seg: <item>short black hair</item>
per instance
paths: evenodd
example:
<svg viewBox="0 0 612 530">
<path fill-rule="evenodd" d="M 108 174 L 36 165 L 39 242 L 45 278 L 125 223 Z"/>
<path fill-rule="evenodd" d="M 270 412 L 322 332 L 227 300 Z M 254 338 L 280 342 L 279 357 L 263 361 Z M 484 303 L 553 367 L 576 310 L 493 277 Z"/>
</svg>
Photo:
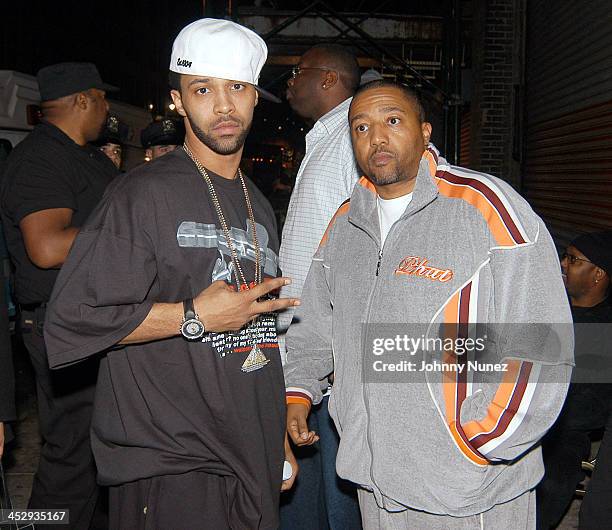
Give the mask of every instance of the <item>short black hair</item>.
<svg viewBox="0 0 612 530">
<path fill-rule="evenodd" d="M 417 92 L 405 85 L 397 82 L 385 79 L 375 80 L 360 86 L 355 92 L 353 101 L 360 94 L 369 90 L 379 88 L 385 88 L 387 87 L 399 89 L 407 99 L 410 100 L 414 107 L 421 123 L 425 122 L 426 120 L 425 110 Z"/>
<path fill-rule="evenodd" d="M 170 89 L 179 91 L 180 93 L 181 89 L 180 82 L 181 78 L 181 74 L 178 73 L 173 71 L 169 71 L 168 80 L 168 82 Z"/>
<path fill-rule="evenodd" d="M 340 76 L 340 81 L 344 86 L 352 95 L 358 87 L 360 80 L 360 73 L 358 61 L 354 53 L 349 48 L 336 44 L 326 43 L 313 46 L 307 51 L 316 50 L 325 55 L 329 67 L 337 69 Z"/>
</svg>

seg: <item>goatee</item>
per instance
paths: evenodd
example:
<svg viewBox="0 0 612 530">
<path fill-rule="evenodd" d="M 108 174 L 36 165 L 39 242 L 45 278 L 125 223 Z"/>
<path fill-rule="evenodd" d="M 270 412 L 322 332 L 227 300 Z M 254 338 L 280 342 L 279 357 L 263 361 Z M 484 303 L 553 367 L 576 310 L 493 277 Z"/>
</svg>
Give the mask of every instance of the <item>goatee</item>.
<svg viewBox="0 0 612 530">
<path fill-rule="evenodd" d="M 190 119 L 190 125 L 196 137 L 205 145 L 213 151 L 222 155 L 229 155 L 238 152 L 243 146 L 249 133 L 251 125 L 241 130 L 241 132 L 236 136 L 230 136 L 226 138 L 216 138 L 206 132 Z M 241 125 L 243 124 L 236 120 L 232 120 Z"/>
</svg>

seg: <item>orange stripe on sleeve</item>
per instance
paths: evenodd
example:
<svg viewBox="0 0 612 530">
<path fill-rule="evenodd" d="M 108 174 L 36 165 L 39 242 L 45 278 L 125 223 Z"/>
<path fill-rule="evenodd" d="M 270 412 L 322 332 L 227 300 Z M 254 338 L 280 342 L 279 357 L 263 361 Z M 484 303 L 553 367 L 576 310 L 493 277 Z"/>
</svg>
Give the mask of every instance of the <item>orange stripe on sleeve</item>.
<svg viewBox="0 0 612 530">
<path fill-rule="evenodd" d="M 473 462 L 480 465 L 487 465 L 489 462 L 484 458 L 474 451 L 462 438 L 458 432 L 456 421 L 452 421 L 449 426 L 453 438 L 463 454 L 469 459 Z"/>
<path fill-rule="evenodd" d="M 494 429 L 502 415 L 506 410 L 511 401 L 516 382 L 520 373 L 521 365 L 521 361 L 517 360 L 510 360 L 508 363 L 508 368 L 504 375 L 497 391 L 492 401 L 487 410 L 485 417 L 481 420 L 473 420 L 465 423 L 462 427 L 466 435 L 471 439 L 478 435 L 490 432 Z"/>
<path fill-rule="evenodd" d="M 488 225 L 496 241 L 499 246 L 515 246 L 516 243 L 497 210 L 488 200 L 479 193 L 466 186 L 454 184 L 442 179 L 438 179 L 438 188 L 440 193 L 445 196 L 451 198 L 460 198 L 465 200 L 480 211 Z"/>
<path fill-rule="evenodd" d="M 488 465 L 489 462 L 473 448 L 465 438 L 465 433 L 461 435 L 461 425 L 458 425 L 458 419 L 457 415 L 461 404 L 457 402 L 458 398 L 459 384 L 458 378 L 459 374 L 454 371 L 446 371 L 442 373 L 443 393 L 445 404 L 445 414 L 449 430 L 455 443 L 464 456 L 477 465 Z M 460 309 L 461 293 L 465 288 L 452 295 L 444 309 L 444 338 L 456 339 L 458 335 L 458 327 L 451 324 L 458 324 L 460 319 Z M 442 358 L 444 363 L 457 363 L 457 357 L 454 352 L 444 351 Z"/>
<path fill-rule="evenodd" d="M 446 371 L 442 373 L 443 392 L 445 404 L 445 411 L 446 419 L 449 424 L 455 420 L 456 400 L 456 374 L 452 371 Z M 458 291 L 453 295 L 444 308 L 444 323 L 445 339 L 448 338 L 455 340 L 457 336 L 457 328 L 449 324 L 458 323 L 460 292 Z M 457 361 L 454 352 L 448 351 L 443 351 L 442 362 L 448 364 L 453 364 Z"/>
</svg>

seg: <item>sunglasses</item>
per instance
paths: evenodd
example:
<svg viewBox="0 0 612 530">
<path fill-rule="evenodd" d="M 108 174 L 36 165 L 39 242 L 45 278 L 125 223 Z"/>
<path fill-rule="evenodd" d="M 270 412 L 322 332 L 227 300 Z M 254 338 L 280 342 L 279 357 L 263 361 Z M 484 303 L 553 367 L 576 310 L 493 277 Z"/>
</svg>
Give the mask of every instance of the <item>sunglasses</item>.
<svg viewBox="0 0 612 530">
<path fill-rule="evenodd" d="M 291 72 L 291 77 L 294 79 L 301 74 L 302 71 L 307 70 L 313 70 L 332 71 L 336 72 L 335 71 L 327 67 L 301 67 L 298 65 L 292 67 Z"/>
<path fill-rule="evenodd" d="M 584 261 L 582 262 L 592 263 L 590 260 L 584 259 L 569 253 L 566 252 L 562 254 L 561 259 L 567 259 L 570 264 L 573 265 L 578 261 Z"/>
</svg>

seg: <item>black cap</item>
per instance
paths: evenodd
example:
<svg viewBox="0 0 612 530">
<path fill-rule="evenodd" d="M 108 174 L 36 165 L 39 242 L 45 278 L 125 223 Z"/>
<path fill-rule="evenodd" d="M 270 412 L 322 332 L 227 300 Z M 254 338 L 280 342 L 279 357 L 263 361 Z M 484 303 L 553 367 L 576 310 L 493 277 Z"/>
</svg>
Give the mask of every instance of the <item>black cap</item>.
<svg viewBox="0 0 612 530">
<path fill-rule="evenodd" d="M 127 140 L 129 129 L 127 125 L 116 117 L 117 116 L 110 115 L 107 120 L 106 124 L 100 135 L 93 145 L 100 146 L 110 143 L 114 144 L 123 145 Z"/>
<path fill-rule="evenodd" d="M 103 82 L 95 65 L 91 63 L 66 62 L 52 65 L 43 68 L 38 71 L 37 76 L 41 100 L 46 101 L 57 99 L 73 94 L 94 88 L 106 91 L 117 91 L 118 88 Z"/>
<path fill-rule="evenodd" d="M 182 145 L 184 140 L 185 132 L 183 122 L 177 122 L 171 119 L 163 119 L 149 124 L 141 133 L 141 143 L 144 148 L 160 145 Z"/>
<path fill-rule="evenodd" d="M 612 230 L 583 234 L 572 241 L 571 245 L 578 249 L 584 256 L 594 264 L 604 270 L 610 276 L 612 276 Z"/>
</svg>

